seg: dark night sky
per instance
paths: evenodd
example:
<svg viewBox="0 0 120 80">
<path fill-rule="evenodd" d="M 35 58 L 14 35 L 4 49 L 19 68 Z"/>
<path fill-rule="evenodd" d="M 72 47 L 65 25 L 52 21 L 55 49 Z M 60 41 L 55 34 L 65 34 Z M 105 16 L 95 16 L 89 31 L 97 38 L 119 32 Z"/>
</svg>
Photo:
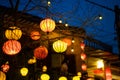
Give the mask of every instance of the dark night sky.
<svg viewBox="0 0 120 80">
<path fill-rule="evenodd" d="M 50 5 L 49 9 L 53 14 L 49 15 L 55 20 L 58 21 L 58 19 L 64 20 L 63 21 L 63 23 L 67 22 L 69 25 L 73 26 L 82 27 L 86 30 L 88 35 L 92 37 L 108 44 L 114 47 L 113 50 L 114 53 L 118 53 L 117 47 L 117 43 L 116 34 L 114 27 L 114 12 L 111 11 L 100 7 L 96 5 L 94 5 L 90 3 L 85 0 L 50 0 L 51 2 L 51 7 Z M 28 11 L 26 12 L 40 17 L 41 17 L 45 18 L 46 14 L 45 10 L 42 8 L 40 8 L 40 5 L 45 6 L 47 0 L 32 0 L 32 1 L 28 7 L 27 9 L 31 9 L 29 8 L 36 6 L 34 5 L 38 5 L 39 6 L 30 11 Z M 109 8 L 114 9 L 114 6 L 117 5 L 120 7 L 120 0 L 89 0 L 99 4 L 105 6 Z M 24 7 L 28 0 L 20 0 L 19 10 L 23 10 L 23 6 Z M 10 7 L 9 0 L 0 0 L 0 4 L 6 6 Z M 98 15 L 102 15 L 103 16 L 103 20 L 101 20 L 95 19 L 96 15 L 97 17 Z M 82 26 L 83 22 L 84 22 L 87 21 L 87 24 L 84 26 Z M 13 0 L 14 2 L 17 0 Z"/>
</svg>

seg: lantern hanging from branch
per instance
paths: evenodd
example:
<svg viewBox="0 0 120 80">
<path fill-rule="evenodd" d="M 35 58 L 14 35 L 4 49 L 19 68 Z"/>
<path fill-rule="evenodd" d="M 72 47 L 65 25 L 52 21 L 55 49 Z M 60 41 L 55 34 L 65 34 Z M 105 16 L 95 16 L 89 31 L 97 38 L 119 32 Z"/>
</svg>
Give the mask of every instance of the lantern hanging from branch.
<svg viewBox="0 0 120 80">
<path fill-rule="evenodd" d="M 41 80 L 49 80 L 50 78 L 51 77 L 47 74 L 41 74 L 41 78 L 40 76 Z"/>
<path fill-rule="evenodd" d="M 84 42 L 83 42 L 79 44 L 81 45 L 80 46 L 83 51 L 85 47 L 85 46 Z"/>
<path fill-rule="evenodd" d="M 81 53 L 81 59 L 84 60 L 86 59 L 86 54 L 85 53 Z"/>
<path fill-rule="evenodd" d="M 38 59 L 42 59 L 46 58 L 48 54 L 48 50 L 47 49 L 45 46 L 39 46 L 41 47 L 37 47 L 34 51 L 34 57 L 36 57 Z"/>
<path fill-rule="evenodd" d="M 8 72 L 8 71 L 10 67 L 8 62 L 7 62 L 1 66 L 3 72 Z"/>
<path fill-rule="evenodd" d="M 67 43 L 67 46 L 70 46 L 72 44 L 72 40 L 68 38 L 65 38 L 61 40 L 66 43 Z"/>
<path fill-rule="evenodd" d="M 36 40 L 40 39 L 40 35 L 39 31 L 32 31 L 30 34 L 30 36 L 32 40 Z"/>
<path fill-rule="evenodd" d="M 81 67 L 83 71 L 86 71 L 87 69 L 87 65 L 86 64 L 82 64 Z"/>
<path fill-rule="evenodd" d="M 40 22 L 40 27 L 42 31 L 47 32 L 52 32 L 55 28 L 56 24 L 55 23 L 52 19 L 48 18 L 45 19 Z"/>
<path fill-rule="evenodd" d="M 5 42 L 2 48 L 3 52 L 7 54 L 8 55 L 14 55 L 20 52 L 21 48 L 21 45 L 19 41 L 15 40 L 9 40 Z"/>
<path fill-rule="evenodd" d="M 22 76 L 26 76 L 28 73 L 28 68 L 24 67 L 20 69 L 20 72 Z"/>
<path fill-rule="evenodd" d="M 22 34 L 22 30 L 21 32 L 20 28 L 14 26 L 12 27 L 8 27 L 10 28 L 5 31 L 5 35 L 7 39 L 13 39 L 17 40 L 21 38 Z"/>
<path fill-rule="evenodd" d="M 62 76 L 58 78 L 60 79 L 58 80 L 66 80 L 68 79 L 64 76 Z"/>
<path fill-rule="evenodd" d="M 62 53 L 62 52 L 66 51 L 67 47 L 67 43 L 64 42 L 60 40 L 57 41 L 53 43 L 53 47 L 54 51 L 58 53 Z"/>
</svg>

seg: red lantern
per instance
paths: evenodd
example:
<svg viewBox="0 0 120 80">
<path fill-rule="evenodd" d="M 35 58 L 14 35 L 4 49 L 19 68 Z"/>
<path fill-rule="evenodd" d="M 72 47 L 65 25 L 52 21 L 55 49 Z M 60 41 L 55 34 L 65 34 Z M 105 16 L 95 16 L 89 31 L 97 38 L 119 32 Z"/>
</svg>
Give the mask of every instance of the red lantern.
<svg viewBox="0 0 120 80">
<path fill-rule="evenodd" d="M 112 80 L 112 76 L 111 72 L 110 67 L 106 67 L 105 70 L 105 72 L 106 80 Z"/>
<path fill-rule="evenodd" d="M 85 44 L 82 42 L 81 44 L 80 42 L 80 46 L 83 51 L 85 47 Z"/>
<path fill-rule="evenodd" d="M 1 67 L 3 72 L 8 72 L 9 68 L 10 68 L 9 64 L 5 63 L 7 64 L 3 64 Z"/>
<path fill-rule="evenodd" d="M 40 27 L 42 31 L 47 32 L 52 32 L 55 28 L 56 24 L 55 23 L 52 19 L 48 18 L 47 18 L 43 20 L 42 20 L 40 24 Z"/>
<path fill-rule="evenodd" d="M 94 74 L 99 74 L 103 73 L 103 70 L 101 69 L 96 69 L 95 71 L 94 69 Z"/>
<path fill-rule="evenodd" d="M 6 53 L 8 55 L 14 55 L 20 52 L 21 48 L 21 46 L 20 42 L 19 42 L 16 40 L 9 40 L 5 42 L 2 48 L 4 53 Z"/>
<path fill-rule="evenodd" d="M 34 56 L 38 59 L 43 59 L 47 57 L 48 53 L 48 51 L 46 47 L 42 46 L 38 47 L 34 50 Z"/>
<path fill-rule="evenodd" d="M 86 71 L 87 69 L 87 65 L 86 64 L 82 64 L 81 67 L 83 71 Z"/>
<path fill-rule="evenodd" d="M 81 53 L 81 59 L 84 60 L 86 59 L 86 54 L 85 53 Z"/>
<path fill-rule="evenodd" d="M 40 35 L 39 31 L 32 31 L 30 35 L 31 39 L 36 40 L 40 39 Z"/>
<path fill-rule="evenodd" d="M 71 39 L 67 38 L 62 39 L 62 41 L 68 44 L 66 45 L 69 46 L 70 46 L 72 42 Z"/>
</svg>

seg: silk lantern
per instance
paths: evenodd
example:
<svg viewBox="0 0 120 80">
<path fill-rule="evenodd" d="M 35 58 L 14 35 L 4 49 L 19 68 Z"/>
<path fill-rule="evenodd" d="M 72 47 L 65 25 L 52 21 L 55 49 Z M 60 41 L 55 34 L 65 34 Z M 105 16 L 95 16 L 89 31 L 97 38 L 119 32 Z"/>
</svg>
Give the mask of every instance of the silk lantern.
<svg viewBox="0 0 120 80">
<path fill-rule="evenodd" d="M 87 69 L 87 65 L 86 64 L 82 64 L 81 67 L 83 71 L 86 71 Z"/>
<path fill-rule="evenodd" d="M 41 74 L 41 80 L 49 80 L 50 78 L 50 76 L 49 75 L 44 73 L 45 74 Z"/>
<path fill-rule="evenodd" d="M 83 51 L 85 47 L 85 46 L 84 42 L 83 42 L 79 44 L 81 45 L 80 46 Z"/>
<path fill-rule="evenodd" d="M 85 53 L 81 53 L 81 59 L 84 60 L 86 59 L 86 54 Z"/>
<path fill-rule="evenodd" d="M 30 36 L 32 40 L 36 40 L 40 39 L 40 35 L 39 31 L 32 31 L 30 34 Z"/>
<path fill-rule="evenodd" d="M 37 47 L 34 51 L 34 57 L 36 57 L 38 59 L 42 59 L 46 58 L 48 54 L 48 50 L 47 49 L 45 46 L 39 46 L 41 47 Z"/>
<path fill-rule="evenodd" d="M 112 75 L 110 67 L 106 67 L 105 70 L 105 72 L 106 80 L 112 80 Z"/>
<path fill-rule="evenodd" d="M 40 27 L 42 31 L 47 32 L 52 32 L 55 28 L 56 24 L 55 23 L 52 19 L 48 18 L 45 19 L 40 22 Z"/>
<path fill-rule="evenodd" d="M 24 67 L 20 69 L 20 72 L 22 76 L 26 76 L 28 73 L 28 68 Z"/>
<path fill-rule="evenodd" d="M 20 52 L 21 48 L 21 45 L 19 41 L 15 40 L 10 40 L 6 41 L 3 45 L 2 49 L 5 54 L 10 55 L 14 55 Z"/>
<path fill-rule="evenodd" d="M 64 42 L 60 40 L 57 40 L 59 41 L 55 41 L 53 44 L 53 47 L 54 51 L 58 53 L 62 53 L 62 52 L 66 51 L 67 47 L 67 43 Z"/>
<path fill-rule="evenodd" d="M 72 42 L 71 39 L 67 38 L 62 39 L 62 41 L 68 44 L 66 45 L 69 46 L 70 46 Z"/>
<path fill-rule="evenodd" d="M 66 80 L 68 79 L 64 76 L 62 76 L 58 78 L 60 79 L 58 80 Z"/>
<path fill-rule="evenodd" d="M 0 73 L 0 80 L 6 80 L 6 77 L 5 72 L 4 74 L 1 70 Z"/>
<path fill-rule="evenodd" d="M 3 72 L 8 72 L 8 71 L 10 67 L 8 62 L 7 62 L 1 66 Z"/>
<path fill-rule="evenodd" d="M 13 39 L 17 40 L 21 38 L 22 34 L 22 30 L 21 32 L 20 28 L 14 26 L 12 27 L 8 27 L 10 28 L 5 31 L 5 35 L 7 39 Z"/>
</svg>

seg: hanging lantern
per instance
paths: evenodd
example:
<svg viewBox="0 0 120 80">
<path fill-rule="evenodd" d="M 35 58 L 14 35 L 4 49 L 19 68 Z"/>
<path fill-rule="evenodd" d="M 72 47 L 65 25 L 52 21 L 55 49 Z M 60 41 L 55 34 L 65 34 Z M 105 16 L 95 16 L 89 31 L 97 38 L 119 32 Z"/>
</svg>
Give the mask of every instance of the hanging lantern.
<svg viewBox="0 0 120 80">
<path fill-rule="evenodd" d="M 80 46 L 83 51 L 85 47 L 85 44 L 82 42 L 81 44 L 80 42 Z"/>
<path fill-rule="evenodd" d="M 62 39 L 62 41 L 68 44 L 66 45 L 69 46 L 70 46 L 72 42 L 71 39 L 67 38 Z"/>
<path fill-rule="evenodd" d="M 8 55 L 14 55 L 20 52 L 21 48 L 21 46 L 20 42 L 19 42 L 15 40 L 9 40 L 5 42 L 2 48 L 4 53 L 6 53 Z"/>
<path fill-rule="evenodd" d="M 40 35 L 39 31 L 32 31 L 30 34 L 30 36 L 32 40 L 36 40 L 40 39 Z"/>
<path fill-rule="evenodd" d="M 6 77 L 5 72 L 4 74 L 1 70 L 0 73 L 0 80 L 6 80 Z"/>
<path fill-rule="evenodd" d="M 7 61 L 6 63 L 1 66 L 3 72 L 8 72 L 8 71 L 10 67 Z"/>
<path fill-rule="evenodd" d="M 36 58 L 34 57 L 28 60 L 28 64 L 32 64 L 36 63 Z"/>
<path fill-rule="evenodd" d="M 10 28 L 5 31 L 5 35 L 7 39 L 13 39 L 17 40 L 21 38 L 22 34 L 22 30 L 21 32 L 20 28 L 18 28 L 14 26 L 12 27 L 8 27 Z"/>
<path fill-rule="evenodd" d="M 81 59 L 84 60 L 86 59 L 86 54 L 85 53 L 81 53 Z"/>
<path fill-rule="evenodd" d="M 105 72 L 106 80 L 112 80 L 112 76 L 110 67 L 106 67 L 105 70 Z"/>
<path fill-rule="evenodd" d="M 42 71 L 45 72 L 47 71 L 47 66 L 44 65 L 42 68 Z"/>
<path fill-rule="evenodd" d="M 24 67 L 20 69 L 20 72 L 22 76 L 26 76 L 28 73 L 28 68 Z"/>
<path fill-rule="evenodd" d="M 55 28 L 56 24 L 55 23 L 52 19 L 48 18 L 47 18 L 43 20 L 42 20 L 40 24 L 40 27 L 42 31 L 47 32 L 52 32 Z"/>
<path fill-rule="evenodd" d="M 72 80 L 80 80 L 80 77 L 78 76 L 74 76 Z"/>
<path fill-rule="evenodd" d="M 67 47 L 67 44 L 64 42 L 60 40 L 57 41 L 53 43 L 53 47 L 54 51 L 58 53 L 62 53 L 62 52 L 66 51 Z"/>
<path fill-rule="evenodd" d="M 58 78 L 60 79 L 58 80 L 66 80 L 68 79 L 64 76 L 62 76 Z"/>
<path fill-rule="evenodd" d="M 47 57 L 48 53 L 48 51 L 46 47 L 42 46 L 38 47 L 34 50 L 34 57 L 36 57 L 38 59 L 43 59 Z"/>
<path fill-rule="evenodd" d="M 87 69 L 87 65 L 86 64 L 82 64 L 81 67 L 83 71 L 86 71 Z"/>
<path fill-rule="evenodd" d="M 47 74 L 42 74 L 41 76 L 41 80 L 49 80 L 50 78 L 51 77 Z"/>
</svg>

